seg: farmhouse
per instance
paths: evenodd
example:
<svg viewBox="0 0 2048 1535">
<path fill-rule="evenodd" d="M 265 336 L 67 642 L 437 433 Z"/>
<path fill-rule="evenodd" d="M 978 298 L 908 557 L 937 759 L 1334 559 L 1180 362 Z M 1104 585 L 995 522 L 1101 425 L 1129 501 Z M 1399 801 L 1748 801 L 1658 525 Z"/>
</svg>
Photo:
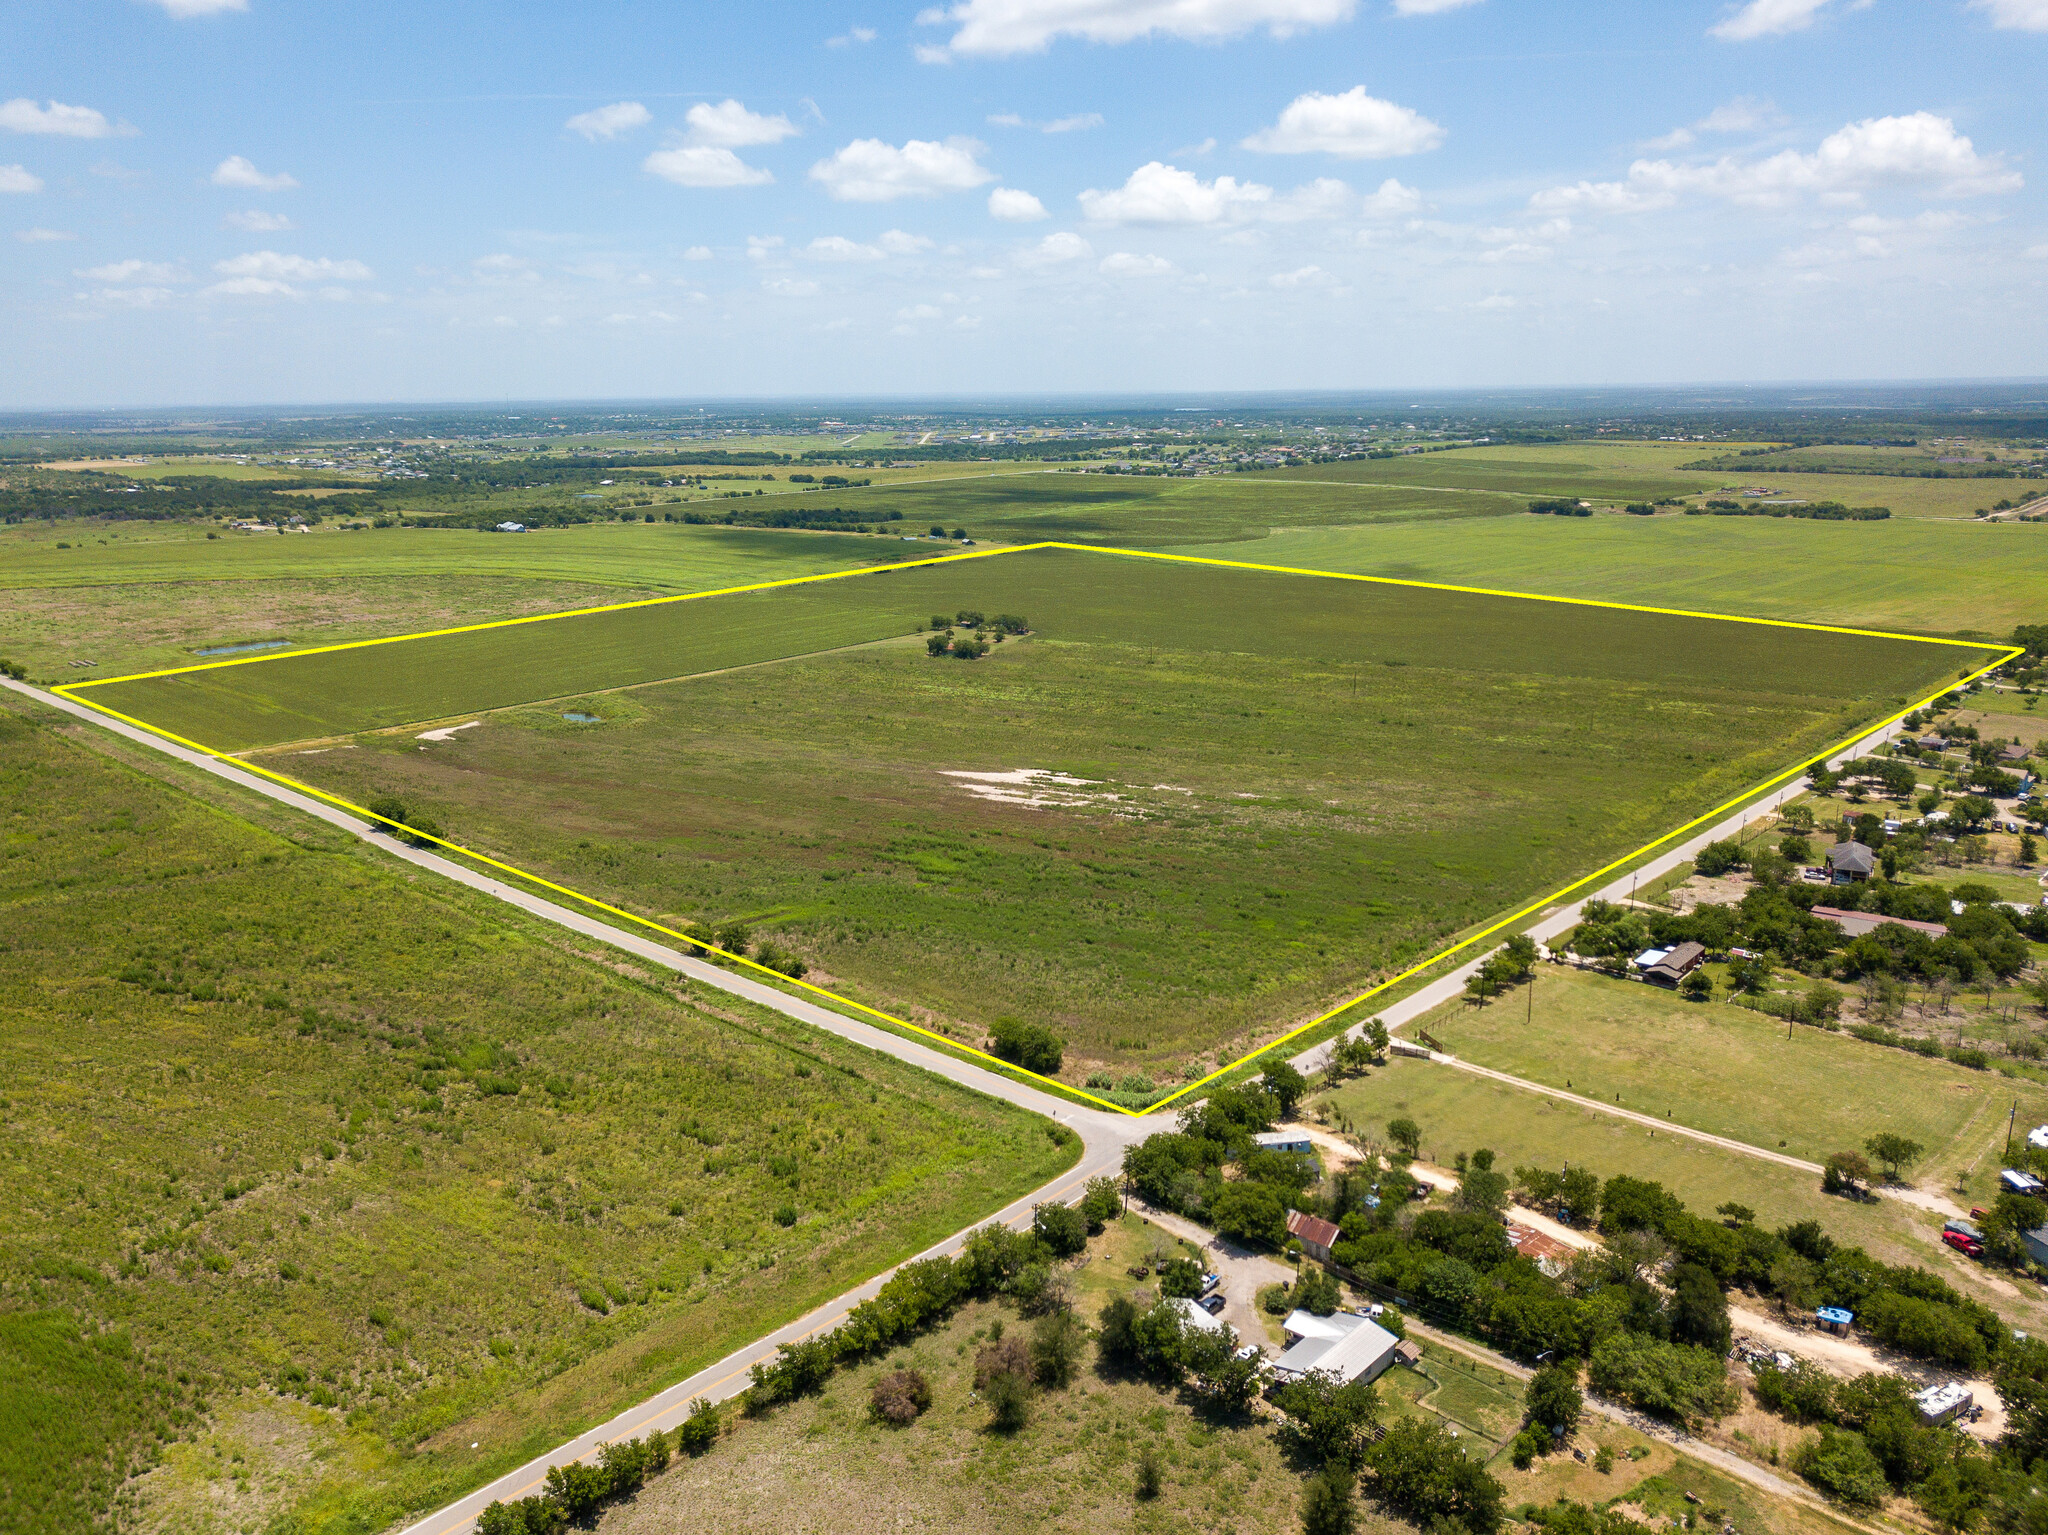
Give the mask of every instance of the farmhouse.
<svg viewBox="0 0 2048 1535">
<path fill-rule="evenodd" d="M 1288 1232 L 1300 1242 L 1304 1253 L 1318 1262 L 1330 1262 L 1332 1246 L 1342 1233 L 1335 1223 L 1290 1209 L 1287 1214 L 1286 1225 Z"/>
<path fill-rule="evenodd" d="M 1638 956 L 1634 963 L 1642 978 L 1660 984 L 1675 986 L 1705 962 L 1706 948 L 1696 941 L 1688 941 L 1667 949 L 1651 949 Z"/>
<path fill-rule="evenodd" d="M 1312 1142 L 1305 1131 L 1283 1131 L 1262 1132 L 1253 1136 L 1253 1143 L 1258 1150 L 1305 1155 L 1313 1155 Z"/>
<path fill-rule="evenodd" d="M 1312 1371 L 1334 1372 L 1344 1384 L 1357 1380 L 1373 1381 L 1393 1363 L 1400 1339 L 1364 1317 L 1341 1313 L 1323 1317 L 1297 1309 L 1286 1318 L 1282 1327 L 1289 1346 L 1274 1364 L 1275 1376 L 1284 1382 Z"/>
<path fill-rule="evenodd" d="M 2025 761 L 2030 754 L 2030 749 L 2022 743 L 2012 742 L 2002 747 L 1999 754 L 1999 761 L 2007 763 L 2016 763 Z"/>
<path fill-rule="evenodd" d="M 1838 884 L 1867 880 L 1875 870 L 1875 857 L 1870 848 L 1858 842 L 1840 842 L 1829 849 L 1824 860 L 1824 864 L 1833 882 Z"/>
<path fill-rule="evenodd" d="M 1917 744 L 1922 751 L 1945 752 L 1949 744 L 1946 738 L 1936 735 L 1930 735 L 1919 738 Z"/>
</svg>

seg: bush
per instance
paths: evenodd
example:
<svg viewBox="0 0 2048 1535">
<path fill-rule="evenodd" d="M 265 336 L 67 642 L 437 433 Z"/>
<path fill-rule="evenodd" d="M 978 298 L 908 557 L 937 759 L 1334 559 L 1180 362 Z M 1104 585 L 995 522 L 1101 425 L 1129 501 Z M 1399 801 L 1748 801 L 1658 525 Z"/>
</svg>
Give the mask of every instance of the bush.
<svg viewBox="0 0 2048 1535">
<path fill-rule="evenodd" d="M 1160 1462 L 1155 1450 L 1149 1443 L 1140 1451 L 1136 1468 L 1136 1496 L 1141 1500 L 1148 1501 L 1157 1497 L 1161 1489 L 1162 1473 Z"/>
<path fill-rule="evenodd" d="M 912 1368 L 883 1375 L 873 1385 L 870 1400 L 870 1412 L 879 1421 L 900 1427 L 912 1422 L 930 1407 L 933 1398 L 930 1384 L 922 1373 Z"/>
<path fill-rule="evenodd" d="M 1051 1075 L 1059 1071 L 1063 1059 L 1063 1042 L 1059 1036 L 1044 1026 L 1027 1024 L 1013 1018 L 998 1018 L 992 1028 L 988 1051 L 999 1059 L 1040 1075 Z"/>
<path fill-rule="evenodd" d="M 1799 1447 L 1793 1457 L 1793 1468 L 1803 1477 L 1838 1500 L 1858 1507 L 1873 1508 L 1879 1506 L 1889 1490 L 1883 1469 L 1860 1434 L 1823 1425 L 1817 1438 Z"/>
<path fill-rule="evenodd" d="M 1722 1416 L 1733 1407 L 1732 1394 L 1720 1355 L 1703 1349 L 1667 1343 L 1636 1333 L 1618 1331 L 1603 1339 L 1593 1350 L 1588 1380 L 1597 1392 L 1655 1415 L 1671 1418 L 1687 1426 Z"/>
<path fill-rule="evenodd" d="M 1006 1372 L 992 1377 L 985 1392 L 991 1412 L 991 1427 L 1003 1433 L 1013 1433 L 1025 1426 L 1029 1418 L 1031 1387 L 1029 1381 L 1022 1376 Z"/>
<path fill-rule="evenodd" d="M 676 1451 L 681 1454 L 702 1455 L 714 1445 L 722 1429 L 722 1419 L 718 1408 L 707 1399 L 699 1398 L 692 1402 L 685 1420 L 676 1430 Z"/>
<path fill-rule="evenodd" d="M 1366 1463 L 1375 1471 L 1374 1497 L 1424 1528 L 1440 1521 L 1454 1521 L 1473 1535 L 1492 1535 L 1502 1521 L 1502 1488 L 1479 1461 L 1472 1460 L 1441 1423 L 1407 1417 L 1396 1422 L 1381 1440 L 1366 1451 Z"/>
<path fill-rule="evenodd" d="M 1356 1511 L 1352 1493 L 1352 1477 L 1346 1472 L 1334 1469 L 1325 1471 L 1310 1479 L 1304 1488 L 1302 1503 L 1302 1535 L 1350 1535 L 1356 1525 Z"/>
</svg>

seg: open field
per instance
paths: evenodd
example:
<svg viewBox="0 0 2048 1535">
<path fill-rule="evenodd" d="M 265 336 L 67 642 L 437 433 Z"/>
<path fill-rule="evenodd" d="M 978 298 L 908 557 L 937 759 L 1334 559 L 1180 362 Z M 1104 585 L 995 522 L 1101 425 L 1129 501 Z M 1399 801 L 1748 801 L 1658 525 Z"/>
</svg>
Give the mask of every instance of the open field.
<svg viewBox="0 0 2048 1535">
<path fill-rule="evenodd" d="M 1421 486 L 1508 493 L 1521 498 L 1571 495 L 1593 500 L 1638 501 L 1710 491 L 1730 482 L 1725 471 L 1684 471 L 1680 466 L 1701 457 L 1696 444 L 1588 442 L 1468 448 L 1405 454 L 1391 459 L 1355 460 L 1258 472 L 1255 480 L 1337 481 L 1356 484 Z"/>
<path fill-rule="evenodd" d="M 1095 1059 L 1178 1071 L 1320 1010 L 1466 924 L 1576 876 L 1843 736 L 1877 707 L 1900 707 L 1958 652 L 1886 641 L 1043 550 L 724 598 L 112 685 L 84 695 L 220 748 L 322 738 L 272 759 L 282 770 L 355 800 L 393 791 L 464 843 L 643 912 L 755 925 L 862 1000 L 935 1021 L 976 1042 L 1002 1012 L 1051 1022 L 1070 1040 L 1069 1074 Z M 926 656 L 917 615 L 969 607 L 1026 614 L 1035 630 L 972 664 Z M 405 718 L 459 721 L 477 707 L 506 710 L 432 746 L 387 728 Z M 695 680 L 597 693 L 684 666 L 704 670 Z M 762 666 L 795 650 L 878 640 L 864 648 Z M 566 701 L 518 708 L 543 688 Z M 1034 768 L 1065 779 L 998 780 Z"/>
<path fill-rule="evenodd" d="M 1763 518 L 1597 516 L 1583 519 L 1521 514 L 1455 526 L 1390 524 L 1368 529 L 1286 529 L 1249 546 L 1237 556 L 1268 563 L 1908 632 L 2003 639 L 2016 624 L 2038 622 L 2048 610 L 2048 530 L 2036 524 L 1912 521 L 1833 523 Z M 1222 553 L 1192 545 L 1189 554 Z"/>
<path fill-rule="evenodd" d="M 0 713 L 0 774 L 10 812 L 0 887 L 8 934 L 0 955 L 1 1278 L 15 1324 L 0 1329 L 0 1377 L 47 1396 L 89 1391 L 104 1408 L 43 1445 L 35 1476 L 60 1491 L 163 1441 L 162 1464 L 123 1498 L 135 1522 L 169 1530 L 237 1528 L 297 1507 L 308 1530 L 369 1529 L 481 1481 L 1012 1199 L 1072 1161 L 1043 1122 L 773 1014 L 574 951 L 573 941 L 472 894 L 412 874 L 325 827 L 286 838 L 123 766 L 11 705 Z M 218 804 L 241 813 L 246 795 L 214 785 Z M 67 1342 L 73 1318 L 108 1345 Z M 55 1517 L 26 1527 L 57 1532 L 85 1526 Z M 0 1408 L 33 1411 L 10 1385 Z"/>
<path fill-rule="evenodd" d="M 1807 1027 L 1788 1030 L 1781 1021 L 1724 1003 L 1691 1003 L 1662 988 L 1558 966 L 1538 970 L 1532 1009 L 1522 992 L 1484 1009 L 1458 1003 L 1429 1014 L 1419 1023 L 1460 1058 L 1655 1116 L 1669 1114 L 1674 1122 L 1819 1162 L 1883 1129 L 1902 1134 L 1928 1147 L 1926 1160 L 1912 1169 L 1916 1182 L 1946 1192 L 1966 1168 L 1995 1179 L 2007 1112 L 2017 1098 L 2021 1120 L 2030 1125 L 2048 1120 L 2048 1089 Z"/>
<path fill-rule="evenodd" d="M 1895 1199 L 1856 1203 L 1820 1194 L 1819 1177 L 1679 1135 L 1653 1134 L 1643 1126 L 1440 1064 L 1397 1058 L 1368 1076 L 1315 1096 L 1314 1108 L 1360 1135 L 1384 1141 L 1387 1121 L 1406 1115 L 1423 1128 L 1425 1159 L 1448 1165 L 1458 1152 L 1490 1147 L 1504 1170 L 1519 1166 L 1587 1166 L 1603 1179 L 1621 1173 L 1662 1183 L 1701 1215 L 1730 1200 L 1755 1209 L 1760 1224 L 1775 1228 L 1809 1218 L 1819 1220 L 1840 1241 L 1857 1243 L 1885 1262 L 1925 1265 L 2024 1326 L 2048 1324 L 2048 1305 L 2034 1286 L 2020 1290 L 1939 1245 L 1939 1218 Z"/>
</svg>

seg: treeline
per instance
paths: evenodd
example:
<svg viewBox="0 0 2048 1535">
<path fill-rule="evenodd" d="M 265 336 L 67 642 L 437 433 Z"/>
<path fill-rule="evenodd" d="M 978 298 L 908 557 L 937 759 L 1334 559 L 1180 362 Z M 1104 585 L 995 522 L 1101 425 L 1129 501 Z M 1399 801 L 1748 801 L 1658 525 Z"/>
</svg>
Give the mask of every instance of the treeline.
<svg viewBox="0 0 2048 1535">
<path fill-rule="evenodd" d="M 985 460 L 1072 459 L 1094 452 L 1130 450 L 1134 441 L 1128 434 L 1110 437 L 1000 443 L 947 443 L 931 445 L 809 450 L 801 458 L 807 464 L 889 461 L 946 462 Z"/>
<path fill-rule="evenodd" d="M 1837 502 L 1774 504 L 1717 499 L 1686 508 L 1686 515 L 1793 517 L 1820 520 L 1841 520 L 1872 521 L 1890 519 L 1890 508 L 1878 506 L 1853 507 Z"/>
<path fill-rule="evenodd" d="M 1925 467 L 1886 464 L 1862 465 L 1818 465 L 1805 463 L 1768 465 L 1746 464 L 1726 457 L 1697 461 L 1679 466 L 1684 471 L 1706 471 L 1772 469 L 1801 475 L 1840 474 L 1908 478 L 1927 478 L 2006 479 L 2037 476 L 2039 471 L 2029 471 L 2002 464 L 1964 465 L 1935 464 Z"/>
<path fill-rule="evenodd" d="M 295 515 L 312 524 L 323 519 L 319 500 L 288 495 L 284 491 L 312 488 L 363 487 L 356 481 L 307 479 L 255 482 L 200 475 L 182 475 L 137 482 L 142 489 L 129 492 L 126 481 L 108 480 L 74 486 L 20 486 L 0 490 L 0 520 L 6 523 L 86 517 L 114 520 L 175 520 L 223 514 L 262 520 L 283 520 Z M 376 504 L 375 493 L 347 498 L 351 513 L 367 509 L 360 503 Z"/>
</svg>

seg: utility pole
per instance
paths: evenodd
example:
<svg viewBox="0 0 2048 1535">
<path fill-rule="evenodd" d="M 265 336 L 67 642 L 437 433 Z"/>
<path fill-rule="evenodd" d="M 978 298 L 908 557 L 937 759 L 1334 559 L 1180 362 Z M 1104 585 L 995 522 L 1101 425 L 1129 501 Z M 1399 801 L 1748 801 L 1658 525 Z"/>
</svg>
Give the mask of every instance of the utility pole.
<svg viewBox="0 0 2048 1535">
<path fill-rule="evenodd" d="M 1525 1025 L 1533 1022 L 1533 998 L 1536 976 L 1536 969 L 1532 966 L 1529 979 L 1528 990 L 1527 1010 L 1525 1018 Z"/>
<path fill-rule="evenodd" d="M 2008 1135 L 2005 1150 L 2005 1160 L 2009 1161 L 2011 1155 L 2013 1131 L 2016 1118 L 2017 1101 L 2015 1096 L 2009 1115 Z"/>
</svg>

